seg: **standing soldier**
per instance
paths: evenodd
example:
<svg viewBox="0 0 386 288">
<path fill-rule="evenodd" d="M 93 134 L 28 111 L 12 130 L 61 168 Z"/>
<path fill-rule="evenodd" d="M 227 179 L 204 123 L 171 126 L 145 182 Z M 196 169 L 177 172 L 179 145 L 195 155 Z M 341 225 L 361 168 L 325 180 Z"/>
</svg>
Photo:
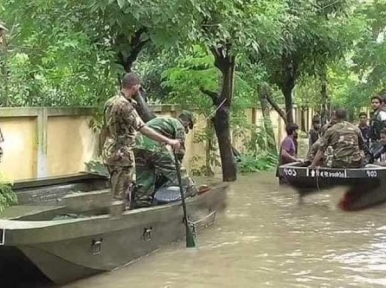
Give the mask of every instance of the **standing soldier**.
<svg viewBox="0 0 386 288">
<path fill-rule="evenodd" d="M 111 188 L 113 200 L 121 201 L 126 209 L 130 208 L 130 187 L 134 180 L 135 162 L 133 151 L 137 131 L 158 142 L 172 146 L 173 149 L 177 150 L 181 147 L 179 140 L 170 139 L 158 133 L 146 125 L 139 116 L 134 107 L 134 100 L 131 98 L 137 93 L 140 88 L 140 79 L 135 73 L 127 73 L 123 78 L 121 92 L 117 95 L 112 97 L 106 101 L 104 108 L 104 129 L 106 133 L 102 154 L 104 164 L 106 165 L 110 175 Z"/>
</svg>

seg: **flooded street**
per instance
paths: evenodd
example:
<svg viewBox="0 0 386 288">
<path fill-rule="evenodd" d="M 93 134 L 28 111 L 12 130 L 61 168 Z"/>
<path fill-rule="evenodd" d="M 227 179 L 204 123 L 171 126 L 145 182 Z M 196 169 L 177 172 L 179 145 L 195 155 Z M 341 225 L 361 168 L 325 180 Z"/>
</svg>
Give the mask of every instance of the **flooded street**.
<svg viewBox="0 0 386 288">
<path fill-rule="evenodd" d="M 292 190 L 279 189 L 273 174 L 264 173 L 257 175 L 240 177 L 237 183 L 233 184 L 229 194 L 229 203 L 225 214 L 219 216 L 216 225 L 200 233 L 197 240 L 198 248 L 191 250 L 184 247 L 184 241 L 162 248 L 132 264 L 112 272 L 99 275 L 70 284 L 62 288 L 107 287 L 111 288 L 142 287 L 152 288 L 197 287 L 329 287 L 386 287 L 386 206 L 381 206 L 360 212 L 348 213 L 337 210 L 334 206 L 338 197 L 330 197 L 327 193 L 311 196 L 302 205 L 298 205 L 298 198 Z"/>
</svg>

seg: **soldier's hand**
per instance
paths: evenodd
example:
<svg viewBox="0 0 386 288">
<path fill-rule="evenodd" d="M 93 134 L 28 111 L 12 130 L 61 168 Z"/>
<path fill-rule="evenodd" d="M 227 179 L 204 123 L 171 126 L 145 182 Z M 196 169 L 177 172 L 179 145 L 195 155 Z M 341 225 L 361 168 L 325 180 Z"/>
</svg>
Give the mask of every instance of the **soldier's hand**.
<svg viewBox="0 0 386 288">
<path fill-rule="evenodd" d="M 180 141 L 176 139 L 169 139 L 168 143 L 166 143 L 172 147 L 174 151 L 178 151 L 176 150 L 180 149 L 181 145 Z"/>
</svg>

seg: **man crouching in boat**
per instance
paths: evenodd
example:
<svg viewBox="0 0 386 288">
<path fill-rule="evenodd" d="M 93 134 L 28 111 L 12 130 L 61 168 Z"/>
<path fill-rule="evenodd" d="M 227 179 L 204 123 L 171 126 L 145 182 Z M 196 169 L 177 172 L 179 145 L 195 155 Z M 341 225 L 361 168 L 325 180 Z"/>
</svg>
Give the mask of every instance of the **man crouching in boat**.
<svg viewBox="0 0 386 288">
<path fill-rule="evenodd" d="M 133 152 L 137 131 L 158 142 L 170 145 L 175 149 L 180 149 L 180 142 L 174 139 L 170 139 L 160 134 L 146 125 L 142 120 L 135 109 L 132 97 L 136 94 L 140 87 L 140 80 L 138 76 L 133 73 L 128 73 L 123 77 L 121 92 L 107 100 L 104 106 L 104 122 L 103 133 L 106 137 L 103 148 L 102 155 L 104 163 L 107 167 L 110 177 L 112 196 L 113 200 L 121 201 L 125 209 L 130 208 L 130 203 L 127 202 L 127 193 L 134 179 L 135 162 Z"/>
<path fill-rule="evenodd" d="M 360 150 L 367 151 L 367 147 L 360 130 L 358 127 L 346 121 L 347 113 L 345 109 L 336 109 L 333 115 L 336 124 L 329 128 L 321 138 L 320 147 L 309 167 L 314 169 L 322 158 L 328 146 L 331 146 L 333 150 L 333 154 L 331 163 L 329 163 L 328 167 L 335 168 L 361 168 L 364 158 L 364 154 Z"/>
<path fill-rule="evenodd" d="M 137 188 L 135 189 L 134 202 L 135 208 L 153 206 L 153 200 L 156 188 L 157 177 L 161 177 L 164 186 L 178 186 L 177 176 L 175 162 L 173 154 L 164 146 L 142 135 L 137 135 L 136 140 L 136 145 L 134 151 L 136 166 L 136 182 Z M 185 142 L 186 134 L 193 128 L 195 121 L 193 114 L 188 111 L 183 111 L 177 119 L 172 117 L 157 117 L 147 122 L 147 125 L 161 134 L 172 139 L 176 139 L 180 141 L 181 147 L 175 152 L 181 162 L 185 153 Z M 198 191 L 194 182 L 187 174 L 185 168 L 181 166 L 181 172 L 183 188 L 186 196 L 192 196 L 196 195 Z"/>
<path fill-rule="evenodd" d="M 322 157 L 316 165 L 317 166 L 330 166 L 331 160 L 332 162 L 333 151 L 331 146 L 328 146 Z M 307 159 L 311 164 L 321 146 L 321 138 L 319 138 L 311 147 L 307 156 Z M 332 127 L 336 122 L 334 118 L 330 120 L 330 122 L 324 125 L 320 130 L 320 137 L 322 137 L 328 129 Z"/>
</svg>

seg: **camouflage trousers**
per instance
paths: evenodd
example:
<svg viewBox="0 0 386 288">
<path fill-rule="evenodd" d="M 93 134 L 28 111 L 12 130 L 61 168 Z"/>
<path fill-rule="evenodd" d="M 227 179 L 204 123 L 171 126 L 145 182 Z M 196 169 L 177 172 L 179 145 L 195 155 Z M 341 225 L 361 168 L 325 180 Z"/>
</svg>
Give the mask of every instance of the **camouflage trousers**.
<svg viewBox="0 0 386 288">
<path fill-rule="evenodd" d="M 135 206 L 138 207 L 146 207 L 152 205 L 155 192 L 155 185 L 157 180 L 157 176 L 161 176 L 165 179 L 164 186 L 178 186 L 178 182 L 175 164 L 173 154 L 167 151 L 163 152 L 155 152 L 142 149 L 134 149 L 136 168 L 136 181 L 137 187 L 134 198 Z M 192 196 L 198 193 L 197 188 L 193 180 L 188 176 L 185 168 L 181 164 L 181 174 L 183 189 L 186 196 Z"/>
<path fill-rule="evenodd" d="M 333 148 L 330 146 L 329 145 L 324 153 L 323 160 L 323 166 L 332 167 L 334 156 L 333 152 Z"/>
<path fill-rule="evenodd" d="M 350 162 L 342 161 L 338 159 L 333 159 L 331 167 L 334 168 L 361 168 L 362 166 L 362 161 L 352 161 Z"/>
<path fill-rule="evenodd" d="M 113 199 L 126 201 L 127 197 L 128 190 L 133 182 L 134 180 L 134 174 L 135 168 L 132 166 L 120 166 L 106 165 L 110 176 L 111 190 Z"/>
<path fill-rule="evenodd" d="M 363 161 L 364 159 L 354 161 L 351 156 L 349 157 L 345 157 L 345 159 L 340 159 L 336 158 L 333 152 L 333 150 L 331 146 L 329 146 L 326 151 L 325 154 L 325 159 L 324 166 L 326 166 L 332 168 L 359 168 L 363 166 Z"/>
</svg>

